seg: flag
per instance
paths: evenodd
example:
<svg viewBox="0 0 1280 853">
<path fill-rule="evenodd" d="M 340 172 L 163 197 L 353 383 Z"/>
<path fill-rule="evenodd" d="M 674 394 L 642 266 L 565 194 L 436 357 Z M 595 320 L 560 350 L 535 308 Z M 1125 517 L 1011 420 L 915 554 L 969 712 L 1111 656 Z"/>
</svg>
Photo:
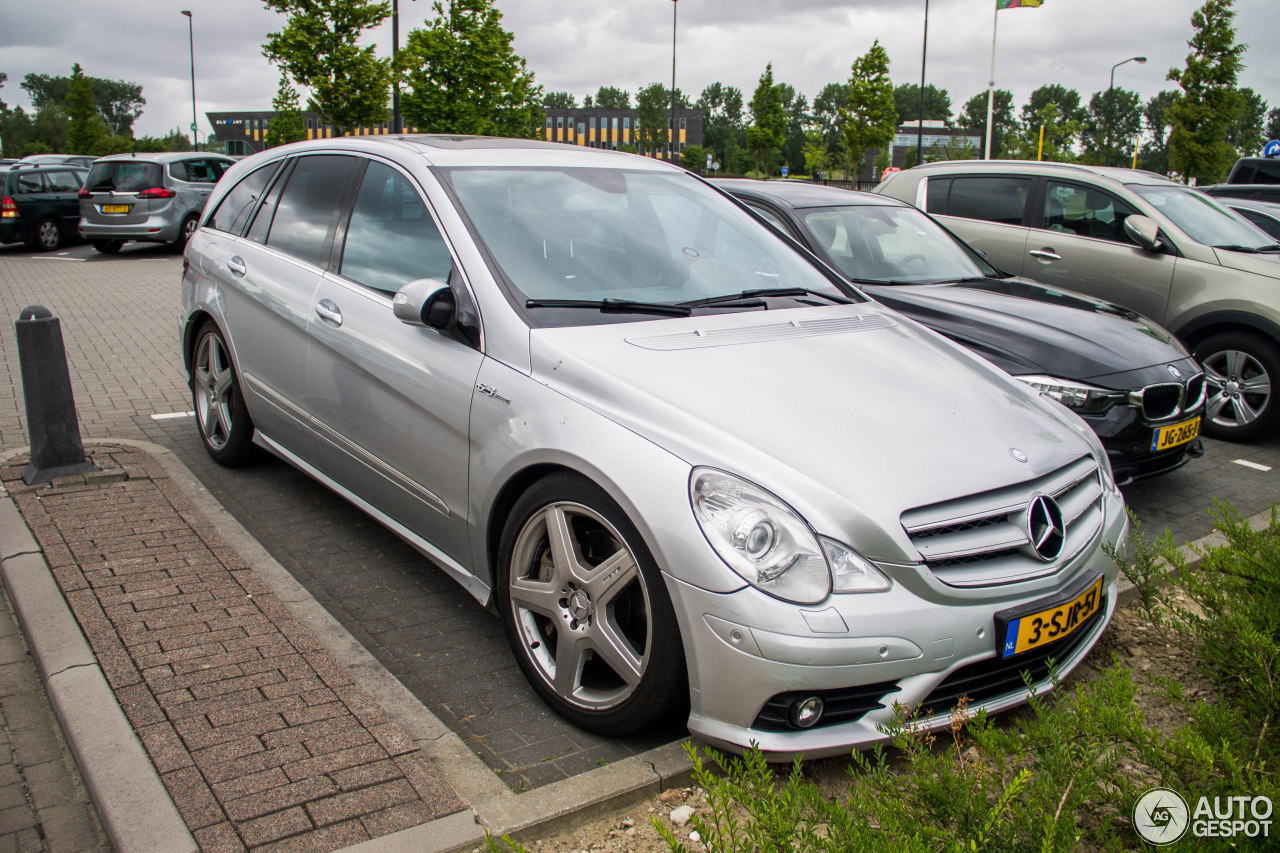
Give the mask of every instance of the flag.
<svg viewBox="0 0 1280 853">
<path fill-rule="evenodd" d="M 1044 0 L 996 0 L 996 6 L 997 10 L 1016 8 L 1032 8 L 1041 6 Z"/>
</svg>

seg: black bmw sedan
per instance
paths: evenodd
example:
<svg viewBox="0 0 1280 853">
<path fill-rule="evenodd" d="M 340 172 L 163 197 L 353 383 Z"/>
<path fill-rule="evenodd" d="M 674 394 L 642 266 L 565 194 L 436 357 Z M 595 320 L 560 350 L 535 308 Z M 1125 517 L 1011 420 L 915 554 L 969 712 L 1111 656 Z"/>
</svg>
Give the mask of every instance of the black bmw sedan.
<svg viewBox="0 0 1280 853">
<path fill-rule="evenodd" d="M 842 272 L 870 296 L 959 343 L 1074 411 L 1096 431 L 1106 448 L 1118 483 L 1171 471 L 1203 452 L 1198 438 L 1206 400 L 1204 373 L 1174 336 L 1149 319 L 1113 304 L 1004 274 L 989 264 L 981 255 L 916 208 L 888 197 L 801 182 L 728 180 L 714 181 L 767 221 Z"/>
</svg>

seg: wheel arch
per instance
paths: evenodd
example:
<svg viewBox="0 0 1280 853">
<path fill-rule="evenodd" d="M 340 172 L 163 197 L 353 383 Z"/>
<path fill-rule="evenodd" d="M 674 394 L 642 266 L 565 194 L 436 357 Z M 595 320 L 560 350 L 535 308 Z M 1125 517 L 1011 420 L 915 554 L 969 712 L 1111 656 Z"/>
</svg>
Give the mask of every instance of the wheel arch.
<svg viewBox="0 0 1280 853">
<path fill-rule="evenodd" d="M 184 365 L 189 380 L 192 372 L 197 333 L 206 321 L 211 321 L 218 325 L 216 320 L 207 310 L 198 309 L 193 311 L 187 318 L 182 333 L 182 353 Z"/>
<path fill-rule="evenodd" d="M 1264 336 L 1274 344 L 1280 347 L 1280 325 L 1256 314 L 1244 311 L 1222 310 L 1200 316 L 1174 330 L 1179 339 L 1190 349 L 1194 349 L 1197 344 L 1214 335 L 1221 333 L 1246 331 Z"/>
</svg>

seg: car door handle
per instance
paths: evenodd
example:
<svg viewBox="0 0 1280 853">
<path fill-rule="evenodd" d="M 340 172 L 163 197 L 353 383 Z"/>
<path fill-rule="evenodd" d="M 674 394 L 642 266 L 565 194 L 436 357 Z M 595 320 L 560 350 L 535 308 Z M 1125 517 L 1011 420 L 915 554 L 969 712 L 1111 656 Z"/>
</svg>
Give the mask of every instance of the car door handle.
<svg viewBox="0 0 1280 853">
<path fill-rule="evenodd" d="M 237 277 L 242 277 L 246 275 L 247 271 L 247 267 L 244 260 L 239 256 L 232 256 L 227 263 L 227 267 L 232 274 Z"/>
<path fill-rule="evenodd" d="M 324 299 L 315 305 L 315 311 L 318 316 L 327 321 L 337 326 L 341 325 L 343 320 L 341 312 L 336 304 L 332 300 Z"/>
<path fill-rule="evenodd" d="M 1046 247 L 1047 248 L 1036 250 L 1031 250 L 1027 253 L 1042 260 L 1060 260 L 1061 256 L 1057 254 L 1050 248 Z"/>
</svg>

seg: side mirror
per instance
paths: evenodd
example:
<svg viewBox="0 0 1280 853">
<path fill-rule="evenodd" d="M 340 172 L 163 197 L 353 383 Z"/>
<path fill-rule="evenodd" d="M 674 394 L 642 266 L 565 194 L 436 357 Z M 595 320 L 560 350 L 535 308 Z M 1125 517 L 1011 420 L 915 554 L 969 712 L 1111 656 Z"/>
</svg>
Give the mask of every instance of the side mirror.
<svg viewBox="0 0 1280 853">
<path fill-rule="evenodd" d="M 394 295 L 392 303 L 394 316 L 402 322 L 411 325 L 443 329 L 447 328 L 454 312 L 452 293 L 446 283 L 438 279 L 425 278 L 408 282 Z"/>
<path fill-rule="evenodd" d="M 1126 234 L 1146 250 L 1154 252 L 1161 251 L 1165 246 L 1158 236 L 1159 229 L 1157 224 L 1147 216 L 1139 214 L 1132 214 L 1124 219 L 1123 226 Z"/>
</svg>

